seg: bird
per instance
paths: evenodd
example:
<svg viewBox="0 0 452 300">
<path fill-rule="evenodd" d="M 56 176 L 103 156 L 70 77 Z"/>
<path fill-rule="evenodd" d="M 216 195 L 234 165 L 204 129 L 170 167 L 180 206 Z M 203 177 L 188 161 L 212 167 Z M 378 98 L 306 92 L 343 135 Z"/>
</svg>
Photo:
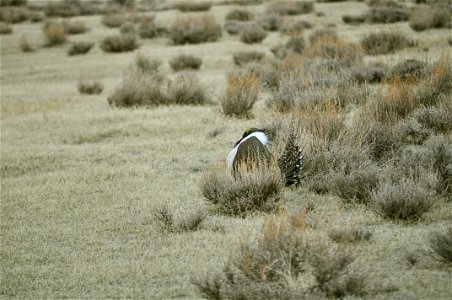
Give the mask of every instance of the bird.
<svg viewBox="0 0 452 300">
<path fill-rule="evenodd" d="M 254 164 L 258 167 L 268 166 L 272 161 L 272 155 L 269 149 L 269 138 L 270 134 L 269 130 L 256 128 L 247 128 L 240 139 L 235 144 L 233 148 L 230 152 L 226 160 L 228 168 L 231 169 L 234 175 L 238 173 L 240 165 L 245 164 L 248 166 Z M 279 168 L 285 180 L 286 186 L 292 186 L 297 184 L 300 180 L 303 155 L 295 134 L 292 130 L 288 135 L 286 144 L 283 151 L 277 160 Z"/>
</svg>

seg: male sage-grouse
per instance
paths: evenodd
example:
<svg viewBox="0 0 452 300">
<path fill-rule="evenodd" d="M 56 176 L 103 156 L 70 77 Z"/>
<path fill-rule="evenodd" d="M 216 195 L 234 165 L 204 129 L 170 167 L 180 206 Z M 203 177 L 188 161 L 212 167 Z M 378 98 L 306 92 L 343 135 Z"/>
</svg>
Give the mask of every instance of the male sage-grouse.
<svg viewBox="0 0 452 300">
<path fill-rule="evenodd" d="M 237 174 L 238 169 L 241 164 L 245 164 L 248 165 L 253 163 L 260 164 L 262 163 L 267 164 L 271 163 L 272 156 L 268 148 L 269 140 L 269 135 L 266 130 L 254 128 L 248 128 L 244 133 L 239 141 L 234 146 L 227 158 L 227 164 L 229 168 L 232 168 L 233 174 Z M 285 178 L 286 186 L 291 186 L 297 184 L 299 181 L 302 164 L 302 152 L 297 142 L 296 135 L 290 132 L 284 150 L 278 160 L 278 164 L 282 174 Z"/>
</svg>

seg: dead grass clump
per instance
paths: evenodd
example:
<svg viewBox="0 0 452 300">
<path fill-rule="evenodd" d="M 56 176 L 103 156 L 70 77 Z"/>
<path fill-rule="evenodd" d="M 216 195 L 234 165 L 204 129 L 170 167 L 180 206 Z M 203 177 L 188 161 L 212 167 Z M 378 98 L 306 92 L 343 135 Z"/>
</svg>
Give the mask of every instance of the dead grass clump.
<svg viewBox="0 0 452 300">
<path fill-rule="evenodd" d="M 170 28 L 169 32 L 169 36 L 171 40 L 175 45 L 179 45 L 187 43 L 192 44 L 197 44 L 205 42 L 214 42 L 218 40 L 222 35 L 222 31 L 221 27 L 213 16 L 208 14 L 205 14 L 201 16 L 178 16 L 173 24 Z"/>
<path fill-rule="evenodd" d="M 87 32 L 89 29 L 84 22 L 79 21 L 76 21 L 72 22 L 66 22 L 64 23 L 66 32 L 68 34 L 81 34 Z"/>
<path fill-rule="evenodd" d="M 47 20 L 43 28 L 43 32 L 47 42 L 47 45 L 50 46 L 62 44 L 66 42 L 66 27 L 64 23 L 60 21 L 52 20 Z"/>
<path fill-rule="evenodd" d="M 4 22 L 0 23 L 0 33 L 1 35 L 10 34 L 13 32 L 13 29 L 11 25 L 7 23 L 2 23 Z"/>
<path fill-rule="evenodd" d="M 87 80 L 79 82 L 78 87 L 80 94 L 85 95 L 96 95 L 101 94 L 104 88 L 104 86 L 101 82 L 97 81 L 85 81 Z"/>
<path fill-rule="evenodd" d="M 228 116 L 245 117 L 249 116 L 252 108 L 257 99 L 260 88 L 260 82 L 255 73 L 248 71 L 233 72 L 228 75 L 226 91 L 225 95 L 220 99 L 223 113 Z"/>
<path fill-rule="evenodd" d="M 305 213 L 292 216 L 283 216 L 278 219 L 270 217 L 266 220 L 258 237 L 248 242 L 242 242 L 236 252 L 231 254 L 225 266 L 217 272 L 203 277 L 194 278 L 192 281 L 206 297 L 220 299 L 306 299 L 332 297 L 343 297 L 347 295 L 360 295 L 364 294 L 365 281 L 363 276 L 353 273 L 350 265 L 355 259 L 346 248 L 328 242 L 323 238 L 318 237 L 312 238 L 308 235 L 306 228 Z"/>
<path fill-rule="evenodd" d="M 430 6 L 423 6 L 416 9 L 411 16 L 409 21 L 409 25 L 413 30 L 418 31 L 422 31 L 426 30 L 430 28 L 438 28 L 447 27 L 450 20 L 450 12 L 446 9 L 437 8 L 433 8 Z"/>
<path fill-rule="evenodd" d="M 101 43 L 100 47 L 104 52 L 111 53 L 116 53 L 133 51 L 140 47 L 138 40 L 136 35 L 128 34 L 120 34 L 118 35 L 111 35 L 104 38 Z"/>
<path fill-rule="evenodd" d="M 122 26 L 127 20 L 127 17 L 123 14 L 108 14 L 103 16 L 101 21 L 106 27 L 113 28 L 118 28 Z"/>
<path fill-rule="evenodd" d="M 69 56 L 78 55 L 82 55 L 87 53 L 93 48 L 94 44 L 93 42 L 86 42 L 80 41 L 82 42 L 76 42 L 72 44 L 67 53 Z"/>
<path fill-rule="evenodd" d="M 267 7 L 266 12 L 267 14 L 290 15 L 290 16 L 295 15 L 306 14 L 312 12 L 314 9 L 314 1 L 295 1 L 285 0 L 283 1 L 279 1 L 270 3 Z"/>
<path fill-rule="evenodd" d="M 158 76 L 148 74 L 141 72 L 135 72 L 124 78 L 120 86 L 114 90 L 113 94 L 108 97 L 109 104 L 113 106 L 124 107 L 153 106 L 167 103 L 167 97 L 165 87 L 165 80 Z"/>
<path fill-rule="evenodd" d="M 202 223 L 205 219 L 207 215 L 202 211 L 200 210 L 184 214 L 186 215 L 178 220 L 174 214 L 166 204 L 154 210 L 152 216 L 154 221 L 161 231 L 171 233 L 177 233 L 195 231 L 199 229 Z"/>
<path fill-rule="evenodd" d="M 263 164 L 252 164 L 250 167 L 244 164 L 238 167 L 238 176 L 234 177 L 229 169 L 225 169 L 224 165 L 218 166 L 205 173 L 201 181 L 201 187 L 202 193 L 209 203 L 214 205 L 216 211 L 223 214 L 244 217 L 249 214 L 257 211 L 270 212 L 275 210 L 278 206 L 281 195 L 280 192 L 284 185 L 279 168 L 274 164 L 269 165 Z"/>
<path fill-rule="evenodd" d="M 173 4 L 173 7 L 178 10 L 182 12 L 206 11 L 210 10 L 211 6 L 212 6 L 212 2 L 208 1 L 203 1 L 197 0 L 199 1 L 189 0 L 184 0 Z"/>
<path fill-rule="evenodd" d="M 257 51 L 242 51 L 233 54 L 233 60 L 236 66 L 242 66 L 246 64 L 255 62 L 259 62 L 264 58 L 265 54 L 265 53 Z"/>
<path fill-rule="evenodd" d="M 431 208 L 435 200 L 435 193 L 427 186 L 417 180 L 409 178 L 401 178 L 397 182 L 385 181 L 381 182 L 376 189 L 372 192 L 371 199 L 371 206 L 376 213 L 386 219 L 408 221 L 416 221 L 421 218 L 422 215 Z"/>
<path fill-rule="evenodd" d="M 452 263 L 452 230 L 450 227 L 449 230 L 444 233 L 437 232 L 433 234 L 429 241 L 430 241 L 430 246 L 433 251 L 434 255 L 440 260 L 447 263 Z"/>
<path fill-rule="evenodd" d="M 412 43 L 406 36 L 400 33 L 396 32 L 380 32 L 376 33 L 371 33 L 366 36 L 360 40 L 361 45 L 367 54 L 371 55 L 386 54 L 406 47 L 411 45 Z"/>
<path fill-rule="evenodd" d="M 199 105 L 204 104 L 208 101 L 207 96 L 205 89 L 201 84 L 198 78 L 191 72 L 182 72 L 178 74 L 174 80 L 170 82 L 168 89 L 167 100 L 167 104 L 190 105 Z"/>
<path fill-rule="evenodd" d="M 267 37 L 267 35 L 266 31 L 256 24 L 247 24 L 241 29 L 240 34 L 240 40 L 245 43 L 249 44 L 260 43 Z"/>
<path fill-rule="evenodd" d="M 254 19 L 254 14 L 251 12 L 247 10 L 243 9 L 234 9 L 230 11 L 229 11 L 225 18 L 226 21 L 230 20 L 243 21 L 250 21 Z"/>
<path fill-rule="evenodd" d="M 174 71 L 178 71 L 186 69 L 192 69 L 196 70 L 200 68 L 202 63 L 202 59 L 197 57 L 193 55 L 187 55 L 183 54 L 173 58 L 169 63 L 171 67 Z"/>
</svg>

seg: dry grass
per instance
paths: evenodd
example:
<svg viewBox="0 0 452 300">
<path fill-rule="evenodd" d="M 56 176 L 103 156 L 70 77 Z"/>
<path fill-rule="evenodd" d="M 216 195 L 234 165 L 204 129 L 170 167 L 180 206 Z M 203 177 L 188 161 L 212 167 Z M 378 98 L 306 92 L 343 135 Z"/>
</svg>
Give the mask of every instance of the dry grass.
<svg viewBox="0 0 452 300">
<path fill-rule="evenodd" d="M 0 33 L 1 35 L 10 34 L 13 32 L 13 29 L 11 25 L 7 23 L 0 23 Z"/>
<path fill-rule="evenodd" d="M 28 40 L 27 35 L 25 35 L 25 34 L 21 36 L 19 40 L 19 45 L 20 49 L 24 52 L 31 52 L 35 51 L 35 48 L 31 46 Z"/>
<path fill-rule="evenodd" d="M 175 21 L 172 25 L 169 30 L 169 37 L 175 45 L 179 45 L 188 43 L 191 44 L 196 44 L 208 42 L 214 42 L 218 40 L 222 35 L 222 31 L 221 27 L 217 22 L 214 16 L 207 14 L 197 16 L 178 16 Z"/>
<path fill-rule="evenodd" d="M 176 3 L 173 4 L 173 7 L 178 10 L 182 12 L 190 12 L 203 11 L 209 11 L 212 5 L 212 2 L 203 0 L 188 0 L 186 1 L 180 1 Z"/>
<path fill-rule="evenodd" d="M 91 81 L 86 80 L 79 82 L 78 87 L 80 94 L 85 95 L 96 95 L 101 94 L 104 88 L 104 86 L 101 82 L 97 81 Z"/>
<path fill-rule="evenodd" d="M 314 38 L 306 49 L 306 55 L 311 58 L 315 57 L 319 57 L 324 59 L 335 60 L 339 61 L 349 66 L 359 63 L 363 58 L 363 51 L 359 44 L 347 42 L 335 37 L 327 36 L 323 36 Z"/>
<path fill-rule="evenodd" d="M 235 9 L 228 12 L 229 13 L 225 16 L 225 20 L 228 21 L 229 20 L 244 21 L 252 21 L 254 18 L 254 14 L 247 10 L 241 9 Z"/>
<path fill-rule="evenodd" d="M 452 229 L 449 229 L 447 232 L 443 233 L 436 232 L 430 239 L 430 245 L 436 256 L 441 260 L 447 263 L 452 263 Z"/>
<path fill-rule="evenodd" d="M 438 8 L 433 8 L 429 6 L 423 6 L 425 7 L 420 7 L 416 9 L 410 17 L 409 24 L 412 29 L 416 31 L 422 31 L 426 30 L 430 28 L 438 28 L 447 27 L 450 20 L 450 15 L 448 11 L 444 9 Z"/>
<path fill-rule="evenodd" d="M 70 35 L 75 34 L 80 34 L 85 33 L 90 30 L 89 29 L 84 22 L 80 21 L 75 21 L 71 22 L 65 22 L 64 24 L 66 33 Z"/>
<path fill-rule="evenodd" d="M 175 233 L 194 231 L 198 230 L 203 222 L 207 216 L 203 211 L 199 210 L 192 213 L 187 213 L 184 217 L 177 219 L 174 212 L 172 212 L 168 206 L 165 205 L 158 208 L 153 211 L 153 218 L 156 224 L 162 232 Z"/>
<path fill-rule="evenodd" d="M 238 52 L 233 54 L 233 60 L 235 64 L 235 65 L 240 66 L 250 63 L 256 62 L 260 62 L 264 57 L 266 55 L 262 52 L 254 51 L 245 51 L 241 52 Z"/>
<path fill-rule="evenodd" d="M 283 1 L 279 1 L 270 3 L 267 7 L 266 13 L 270 14 L 287 15 L 291 16 L 294 15 L 306 14 L 312 12 L 314 8 L 314 1 L 299 1 L 285 0 Z"/>
<path fill-rule="evenodd" d="M 221 107 L 224 114 L 229 116 L 244 117 L 249 116 L 254 104 L 257 100 L 260 88 L 260 82 L 256 75 L 252 72 L 247 71 L 243 72 L 239 71 L 240 72 L 233 72 L 228 75 L 227 84 L 225 95 L 221 99 Z"/>
</svg>

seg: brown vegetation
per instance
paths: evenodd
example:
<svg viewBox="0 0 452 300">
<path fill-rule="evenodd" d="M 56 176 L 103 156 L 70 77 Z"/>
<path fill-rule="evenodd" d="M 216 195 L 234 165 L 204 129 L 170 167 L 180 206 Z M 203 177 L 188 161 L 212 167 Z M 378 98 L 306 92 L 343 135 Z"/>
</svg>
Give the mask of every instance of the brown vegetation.
<svg viewBox="0 0 452 300">
<path fill-rule="evenodd" d="M 226 91 L 225 95 L 221 99 L 221 107 L 224 114 L 229 116 L 246 117 L 250 115 L 253 106 L 257 99 L 260 88 L 260 83 L 258 78 L 253 72 L 245 71 L 240 71 L 236 72 L 233 72 L 228 75 Z"/>
<path fill-rule="evenodd" d="M 218 40 L 222 35 L 222 31 L 221 27 L 213 16 L 208 14 L 206 14 L 199 16 L 178 16 L 177 18 L 169 30 L 169 37 L 175 45 L 179 45 L 187 43 L 192 44 L 197 44 L 207 42 L 214 42 Z"/>
</svg>

